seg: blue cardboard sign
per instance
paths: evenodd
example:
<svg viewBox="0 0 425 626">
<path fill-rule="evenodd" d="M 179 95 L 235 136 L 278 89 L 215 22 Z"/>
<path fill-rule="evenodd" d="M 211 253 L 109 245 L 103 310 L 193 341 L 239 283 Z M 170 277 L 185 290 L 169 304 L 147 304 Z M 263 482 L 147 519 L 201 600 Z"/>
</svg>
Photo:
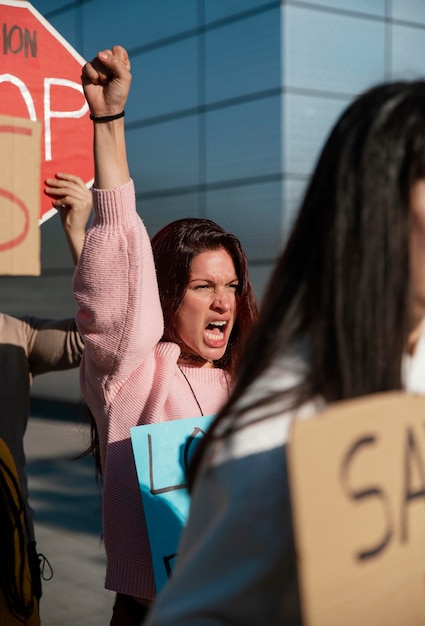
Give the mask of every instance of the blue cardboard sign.
<svg viewBox="0 0 425 626">
<path fill-rule="evenodd" d="M 198 441 L 205 433 L 214 416 L 200 416 L 193 418 L 189 418 L 132 427 L 130 431 L 136 468 L 143 504 L 149 539 L 157 593 L 164 586 L 172 572 L 181 533 L 189 512 L 190 500 L 186 482 L 186 470 Z"/>
</svg>

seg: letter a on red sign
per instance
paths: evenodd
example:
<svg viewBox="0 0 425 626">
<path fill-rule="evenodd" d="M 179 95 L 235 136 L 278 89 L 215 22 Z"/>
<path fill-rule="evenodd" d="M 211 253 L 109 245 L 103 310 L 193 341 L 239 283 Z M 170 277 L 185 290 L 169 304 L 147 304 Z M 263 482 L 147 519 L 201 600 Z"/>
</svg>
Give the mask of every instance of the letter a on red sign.
<svg viewBox="0 0 425 626">
<path fill-rule="evenodd" d="M 92 125 L 90 121 L 88 108 L 81 85 L 81 69 L 85 61 L 30 3 L 22 0 L 0 0 L 0 114 L 34 121 L 38 120 L 42 123 L 40 190 L 40 223 L 52 215 L 51 201 L 43 194 L 44 178 L 53 177 L 56 172 L 67 172 L 78 175 L 89 185 L 93 178 L 92 141 Z M 25 177 L 25 171 L 20 171 L 15 175 Z"/>
</svg>

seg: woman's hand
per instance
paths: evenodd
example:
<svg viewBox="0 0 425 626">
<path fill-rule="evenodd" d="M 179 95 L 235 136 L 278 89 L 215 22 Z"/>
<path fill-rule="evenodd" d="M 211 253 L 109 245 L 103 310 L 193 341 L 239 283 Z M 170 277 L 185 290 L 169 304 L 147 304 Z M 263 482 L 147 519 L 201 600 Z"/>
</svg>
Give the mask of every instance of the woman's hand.
<svg viewBox="0 0 425 626">
<path fill-rule="evenodd" d="M 115 115 L 123 111 L 128 97 L 131 82 L 130 61 L 127 52 L 122 46 L 116 45 L 110 50 L 100 51 L 92 61 L 85 64 L 82 69 L 82 83 L 86 99 L 92 114 L 97 117 Z"/>
<path fill-rule="evenodd" d="M 114 46 L 111 50 L 107 49 L 99 52 L 91 62 L 85 64 L 82 69 L 82 83 L 86 99 L 92 115 L 97 118 L 103 118 L 117 115 L 123 112 L 129 94 L 131 82 L 130 61 L 126 50 L 120 46 Z M 111 189 L 125 184 L 130 180 L 130 176 L 126 153 L 124 119 L 121 115 L 110 120 L 94 120 L 94 149 L 95 187 L 99 189 Z"/>
</svg>

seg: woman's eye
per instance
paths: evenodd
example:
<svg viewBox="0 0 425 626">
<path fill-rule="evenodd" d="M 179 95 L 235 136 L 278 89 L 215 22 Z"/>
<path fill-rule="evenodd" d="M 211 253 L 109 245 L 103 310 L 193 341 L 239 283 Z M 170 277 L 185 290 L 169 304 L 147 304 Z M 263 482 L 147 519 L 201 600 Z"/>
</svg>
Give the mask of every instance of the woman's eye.
<svg viewBox="0 0 425 626">
<path fill-rule="evenodd" d="M 239 287 L 239 284 L 237 283 L 233 283 L 228 285 L 229 288 L 234 290 L 237 291 Z"/>
</svg>

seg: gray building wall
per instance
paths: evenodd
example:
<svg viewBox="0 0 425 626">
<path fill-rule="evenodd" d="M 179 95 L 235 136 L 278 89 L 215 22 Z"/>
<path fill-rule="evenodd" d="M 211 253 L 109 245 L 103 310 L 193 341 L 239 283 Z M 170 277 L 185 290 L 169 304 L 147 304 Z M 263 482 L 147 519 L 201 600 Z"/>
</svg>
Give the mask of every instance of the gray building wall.
<svg viewBox="0 0 425 626">
<path fill-rule="evenodd" d="M 91 59 L 98 50 L 120 43 L 128 49 L 132 63 L 133 85 L 126 111 L 126 126 L 130 169 L 136 185 L 138 209 L 151 235 L 170 220 L 189 215 L 214 219 L 241 239 L 248 253 L 252 278 L 259 298 L 292 223 L 305 186 L 323 142 L 341 110 L 361 91 L 383 80 L 424 76 L 425 72 L 425 2 L 421 0 L 317 0 L 313 1 L 217 0 L 78 0 L 33 0 L 33 4 L 85 59 Z M 71 291 L 72 266 L 57 215 L 42 226 L 42 277 L 0 277 L 0 307 L 13 314 L 29 313 L 52 317 L 74 315 L 75 309 Z M 56 375 L 41 377 L 34 385 L 33 394 L 77 398 L 76 372 L 64 375 L 63 386 Z"/>
</svg>

